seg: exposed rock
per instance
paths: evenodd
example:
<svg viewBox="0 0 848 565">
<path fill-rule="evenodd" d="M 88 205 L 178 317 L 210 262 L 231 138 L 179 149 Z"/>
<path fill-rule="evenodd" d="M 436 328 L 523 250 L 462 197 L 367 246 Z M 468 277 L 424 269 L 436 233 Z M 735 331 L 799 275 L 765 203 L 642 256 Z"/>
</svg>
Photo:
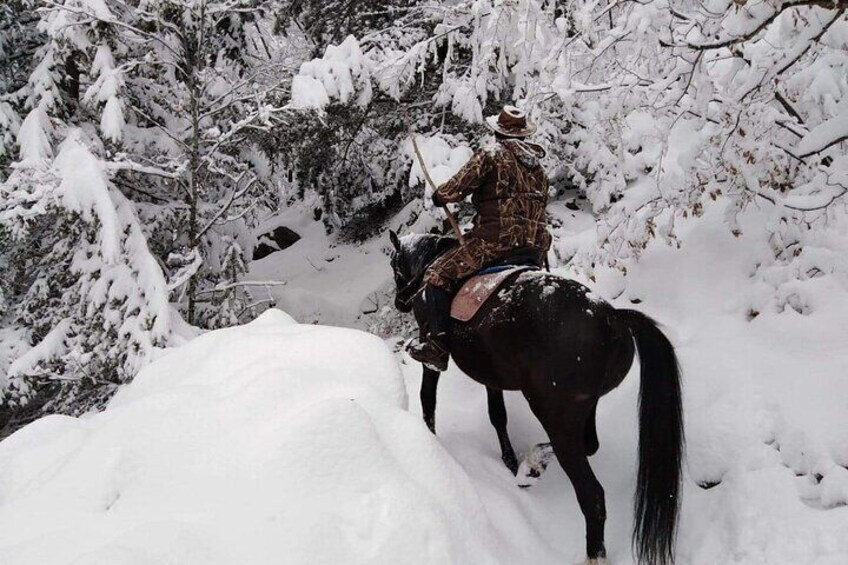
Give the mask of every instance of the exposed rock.
<svg viewBox="0 0 848 565">
<path fill-rule="evenodd" d="M 275 252 L 283 250 L 289 247 L 301 239 L 301 236 L 289 228 L 284 226 L 280 226 L 258 237 L 259 243 L 254 249 L 253 258 L 255 260 L 261 259 Z"/>
</svg>

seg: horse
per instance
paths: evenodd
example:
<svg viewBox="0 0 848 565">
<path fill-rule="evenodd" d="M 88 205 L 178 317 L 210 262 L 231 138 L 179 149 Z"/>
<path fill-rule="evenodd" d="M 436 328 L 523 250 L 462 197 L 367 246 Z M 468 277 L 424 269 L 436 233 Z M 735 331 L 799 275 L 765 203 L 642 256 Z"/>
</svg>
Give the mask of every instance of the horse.
<svg viewBox="0 0 848 565">
<path fill-rule="evenodd" d="M 639 564 L 666 565 L 673 563 L 678 514 L 684 436 L 680 370 L 674 348 L 653 319 L 636 310 L 614 308 L 578 282 L 543 271 L 523 271 L 506 282 L 469 322 L 452 321 L 449 339 L 451 355 L 459 370 L 487 387 L 490 419 L 497 432 L 504 462 L 514 475 L 518 466 L 506 429 L 507 418 L 502 391 L 520 391 L 548 436 L 554 455 L 572 483 L 585 522 L 587 563 L 605 563 L 604 527 L 606 515 L 604 491 L 587 460 L 599 447 L 595 424 L 597 401 L 624 381 L 638 350 L 640 365 L 638 464 L 632 545 Z M 420 291 L 426 268 L 440 255 L 458 243 L 453 238 L 436 235 L 408 235 L 401 238 L 390 231 L 392 245 L 391 262 L 395 286 L 395 307 L 403 313 L 413 312 L 423 336 L 426 331 L 425 305 Z M 435 434 L 435 404 L 439 373 L 425 367 L 420 395 L 425 423 Z"/>
</svg>

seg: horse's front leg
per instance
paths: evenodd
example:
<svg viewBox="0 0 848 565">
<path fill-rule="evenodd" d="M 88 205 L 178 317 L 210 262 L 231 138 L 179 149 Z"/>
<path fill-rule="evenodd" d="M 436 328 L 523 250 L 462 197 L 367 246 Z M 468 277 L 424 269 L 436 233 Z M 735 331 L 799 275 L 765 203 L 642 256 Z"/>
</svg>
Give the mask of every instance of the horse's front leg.
<svg viewBox="0 0 848 565">
<path fill-rule="evenodd" d="M 422 381 L 420 392 L 420 398 L 423 417 L 426 424 L 432 433 L 435 434 L 435 414 L 437 389 L 440 373 L 424 366 L 423 370 Z"/>
<path fill-rule="evenodd" d="M 490 421 L 496 431 L 500 445 L 502 456 L 502 460 L 513 475 L 516 475 L 519 466 L 516 455 L 510 441 L 507 429 L 507 415 L 502 391 L 492 389 L 487 386 L 488 406 L 488 410 Z"/>
</svg>

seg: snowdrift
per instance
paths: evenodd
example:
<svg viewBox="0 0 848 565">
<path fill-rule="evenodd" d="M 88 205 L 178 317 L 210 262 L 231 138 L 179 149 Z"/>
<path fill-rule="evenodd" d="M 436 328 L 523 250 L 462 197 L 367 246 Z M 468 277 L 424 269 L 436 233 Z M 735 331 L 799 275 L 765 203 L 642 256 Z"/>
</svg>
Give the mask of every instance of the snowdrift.
<svg viewBox="0 0 848 565">
<path fill-rule="evenodd" d="M 470 479 L 415 416 L 406 411 L 406 393 L 400 370 L 391 352 L 378 338 L 355 330 L 297 324 L 281 311 L 270 311 L 249 325 L 205 334 L 145 368 L 131 385 L 119 393 L 105 412 L 83 419 L 49 416 L 23 429 L 0 444 L 0 558 L 2 565 L 104 565 L 302 563 L 317 564 L 392 563 L 503 563 L 504 554 Z"/>
</svg>

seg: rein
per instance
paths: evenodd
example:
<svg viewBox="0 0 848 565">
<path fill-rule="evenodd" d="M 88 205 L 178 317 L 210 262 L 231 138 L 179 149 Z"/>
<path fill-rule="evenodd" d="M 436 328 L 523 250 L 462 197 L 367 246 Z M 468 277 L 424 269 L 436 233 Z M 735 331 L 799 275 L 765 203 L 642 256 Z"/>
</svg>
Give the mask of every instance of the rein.
<svg viewBox="0 0 848 565">
<path fill-rule="evenodd" d="M 424 266 L 419 274 L 412 278 L 409 282 L 396 292 L 397 301 L 406 306 L 410 306 L 413 301 L 421 294 L 423 293 L 426 287 L 423 280 L 427 270 L 441 255 L 438 255 Z M 404 293 L 417 286 L 417 290 L 406 299 L 401 297 L 406 294 Z"/>
<path fill-rule="evenodd" d="M 397 293 L 397 299 L 403 306 L 409 307 L 414 300 L 421 294 L 423 293 L 426 287 L 423 283 L 423 276 L 418 279 L 418 278 L 412 281 Z M 411 295 L 407 299 L 401 298 L 401 294 L 408 290 L 416 281 L 420 285 L 418 289 Z"/>
</svg>

